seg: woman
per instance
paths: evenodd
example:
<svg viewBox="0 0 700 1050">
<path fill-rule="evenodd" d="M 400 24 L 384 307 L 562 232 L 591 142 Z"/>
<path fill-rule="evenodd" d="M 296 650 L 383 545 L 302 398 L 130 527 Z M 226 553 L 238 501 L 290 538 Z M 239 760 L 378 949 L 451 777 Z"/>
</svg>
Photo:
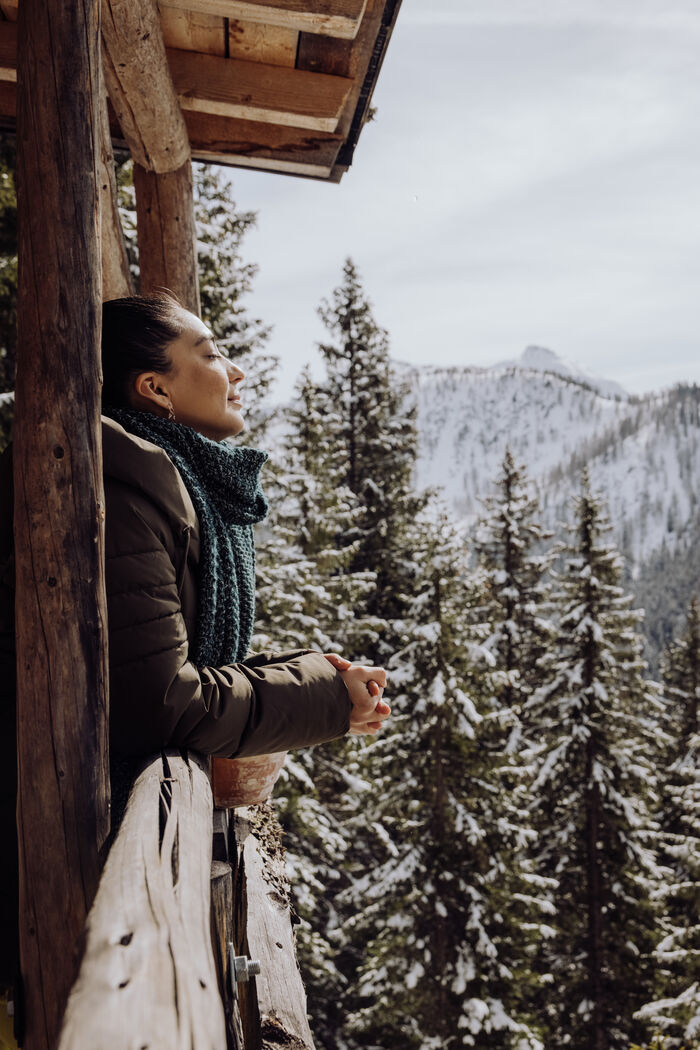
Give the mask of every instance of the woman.
<svg viewBox="0 0 700 1050">
<path fill-rule="evenodd" d="M 103 308 L 103 446 L 106 507 L 106 577 L 109 637 L 111 755 L 117 762 L 172 746 L 224 757 L 262 754 L 316 744 L 352 733 L 375 734 L 390 711 L 381 696 L 386 680 L 384 669 L 353 665 L 336 655 L 304 651 L 247 655 L 254 618 L 254 553 L 252 527 L 268 511 L 259 476 L 267 454 L 224 442 L 244 429 L 240 369 L 220 353 L 208 328 L 171 297 L 163 294 L 110 301 Z M 11 500 L 6 499 L 0 519 L 0 647 L 5 685 L 12 679 Z M 14 732 L 2 733 L 7 745 L 0 792 L 3 825 L 14 811 Z M 6 977 L 7 949 L 15 940 L 11 913 L 0 917 L 0 986 Z M 15 890 L 0 896 L 14 908 Z M 4 885 L 15 876 L 4 863 Z M 8 456 L 0 470 L 9 476 Z"/>
<path fill-rule="evenodd" d="M 223 442 L 243 429 L 240 369 L 218 351 L 212 334 L 199 318 L 181 308 L 169 295 L 108 301 L 103 308 L 104 431 L 103 442 L 106 507 L 106 557 L 110 664 L 111 740 L 116 754 L 144 754 L 165 746 L 180 746 L 219 756 L 260 754 L 320 743 L 351 732 L 375 734 L 389 710 L 380 697 L 386 678 L 382 669 L 353 666 L 338 657 L 307 651 L 281 654 L 261 653 L 245 661 L 253 628 L 254 578 L 253 524 L 264 517 L 268 508 L 258 478 L 267 454 Z"/>
</svg>

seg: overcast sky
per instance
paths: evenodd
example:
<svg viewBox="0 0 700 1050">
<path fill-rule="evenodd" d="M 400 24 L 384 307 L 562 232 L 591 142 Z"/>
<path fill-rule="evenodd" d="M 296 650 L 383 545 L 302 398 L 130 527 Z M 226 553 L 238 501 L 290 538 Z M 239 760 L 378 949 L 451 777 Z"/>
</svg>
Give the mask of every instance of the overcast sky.
<svg viewBox="0 0 700 1050">
<path fill-rule="evenodd" d="M 315 309 L 339 281 L 344 256 L 353 256 L 380 323 L 389 330 L 394 357 L 417 364 L 489 364 L 519 355 L 527 344 L 541 344 L 589 371 L 620 381 L 631 392 L 643 392 L 683 380 L 700 381 L 700 2 L 691 0 L 403 0 L 373 100 L 379 112 L 363 131 L 353 165 L 339 186 L 233 169 L 234 196 L 241 207 L 258 210 L 258 229 L 246 239 L 244 255 L 261 266 L 249 308 L 275 326 L 270 348 L 283 359 L 283 385 L 291 384 L 323 334 Z"/>
</svg>

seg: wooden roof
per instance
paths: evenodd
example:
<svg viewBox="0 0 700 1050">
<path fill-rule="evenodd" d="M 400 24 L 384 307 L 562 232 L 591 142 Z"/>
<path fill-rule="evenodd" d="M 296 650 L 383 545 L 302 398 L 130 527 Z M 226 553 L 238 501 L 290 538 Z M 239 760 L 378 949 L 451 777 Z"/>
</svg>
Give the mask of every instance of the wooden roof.
<svg viewBox="0 0 700 1050">
<path fill-rule="evenodd" d="M 401 0 L 168 0 L 157 5 L 169 73 L 184 121 L 193 159 L 303 176 L 337 182 L 350 165 L 363 126 L 368 118 L 372 94 Z M 19 0 L 0 0 L 0 127 L 14 129 L 16 101 L 16 24 Z M 105 69 L 110 98 L 110 125 L 115 148 L 134 147 L 133 134 L 123 124 L 131 105 L 121 106 Z M 138 71 L 156 101 L 166 94 L 141 66 Z M 114 24 L 119 27 L 118 3 L 110 3 Z"/>
</svg>

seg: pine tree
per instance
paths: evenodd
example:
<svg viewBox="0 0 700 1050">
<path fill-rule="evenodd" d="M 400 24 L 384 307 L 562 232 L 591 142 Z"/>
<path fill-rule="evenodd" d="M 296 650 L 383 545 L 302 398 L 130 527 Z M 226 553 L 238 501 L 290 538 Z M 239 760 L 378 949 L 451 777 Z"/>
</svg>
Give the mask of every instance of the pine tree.
<svg viewBox="0 0 700 1050">
<path fill-rule="evenodd" d="M 376 588 L 367 612 L 389 621 L 401 614 L 401 596 L 407 572 L 407 530 L 426 501 L 413 491 L 412 478 L 417 451 L 416 412 L 407 405 L 407 389 L 391 368 L 387 332 L 377 324 L 354 263 L 349 258 L 344 265 L 342 283 L 334 290 L 330 302 L 324 302 L 318 311 L 333 340 L 319 346 L 326 365 L 326 378 L 321 388 L 327 407 L 326 425 L 334 453 L 332 459 L 338 484 L 346 486 L 359 500 L 359 514 L 352 528 L 337 539 L 341 546 L 358 543 L 351 565 L 353 571 L 376 572 Z M 390 637 L 372 658 L 378 659 L 391 649 Z"/>
<path fill-rule="evenodd" d="M 668 743 L 661 783 L 660 819 L 662 848 L 661 859 L 667 871 L 662 887 L 664 910 L 661 926 L 662 938 L 655 952 L 661 968 L 659 987 L 661 997 L 640 1010 L 640 1016 L 649 1020 L 665 1035 L 667 1047 L 695 1050 L 700 1046 L 700 733 L 698 723 L 698 704 L 700 700 L 700 602 L 693 597 L 688 611 L 686 628 L 681 638 L 668 645 L 662 661 L 663 681 L 667 703 L 666 738 Z"/>
<path fill-rule="evenodd" d="M 510 727 L 510 739 L 505 749 L 509 754 L 517 755 L 521 733 L 521 713 L 523 705 L 541 682 L 539 663 L 552 638 L 553 629 L 546 576 L 551 562 L 551 554 L 540 549 L 547 535 L 538 521 L 539 506 L 523 466 L 516 463 L 510 449 L 506 449 L 494 493 L 483 500 L 484 513 L 476 529 L 475 551 L 484 576 L 486 599 L 481 615 L 491 628 L 487 646 L 493 658 L 491 681 L 493 707 L 504 727 Z"/>
<path fill-rule="evenodd" d="M 348 488 L 338 485 L 332 463 L 335 448 L 328 438 L 325 401 L 305 369 L 298 385 L 296 402 L 286 413 L 285 457 L 274 474 L 270 489 L 272 509 L 269 525 L 261 537 L 258 556 L 258 632 L 254 647 L 305 648 L 340 652 L 358 661 L 376 642 L 375 622 L 364 613 L 376 583 L 374 573 L 350 571 L 357 544 L 338 548 L 335 537 L 349 530 L 358 512 L 356 498 Z M 343 948 L 335 897 L 348 884 L 344 868 L 349 845 L 344 822 L 357 808 L 363 783 L 355 773 L 357 742 L 355 738 L 304 751 L 289 757 L 276 794 L 275 807 L 284 831 L 295 905 L 300 921 L 297 932 L 298 955 L 308 994 L 308 1003 L 317 1045 L 334 1048 L 342 1018 L 347 980 L 337 959 Z"/>
<path fill-rule="evenodd" d="M 363 773 L 373 786 L 368 806 L 358 815 L 358 836 L 373 836 L 374 867 L 355 857 L 352 886 L 345 896 L 346 927 L 358 969 L 348 1030 L 353 1045 L 367 1047 L 442 1048 L 542 1047 L 527 1020 L 514 1016 L 512 1006 L 517 1004 L 517 975 L 511 970 L 508 950 L 509 920 L 503 885 L 506 862 L 503 847 L 511 832 L 501 821 L 496 778 L 484 740 L 482 674 L 486 654 L 469 622 L 476 600 L 462 540 L 443 514 L 437 521 L 426 518 L 414 523 L 411 548 L 417 568 L 414 592 L 403 623 L 404 641 L 391 666 L 393 716 L 391 729 L 368 748 Z"/>
<path fill-rule="evenodd" d="M 484 736 L 484 747 L 488 747 L 493 767 L 494 783 L 498 783 L 498 809 L 501 825 L 510 829 L 500 848 L 504 859 L 501 883 L 502 906 L 510 921 L 509 962 L 518 971 L 517 990 L 522 1008 L 541 1002 L 543 991 L 532 965 L 537 935 L 546 927 L 546 917 L 551 908 L 546 882 L 540 885 L 532 872 L 524 846 L 533 836 L 528 817 L 530 772 L 522 758 L 528 733 L 522 710 L 542 681 L 541 662 L 554 636 L 548 578 L 552 552 L 541 549 L 548 535 L 538 522 L 539 505 L 523 466 L 517 463 L 507 447 L 492 494 L 483 500 L 484 512 L 477 526 L 474 545 L 484 600 L 477 613 L 485 631 L 490 664 L 484 676 L 489 731 Z"/>
<path fill-rule="evenodd" d="M 633 1017 L 653 986 L 652 953 L 656 918 L 650 897 L 658 873 L 649 843 L 652 827 L 647 807 L 654 802 L 655 730 L 659 707 L 657 691 L 645 678 L 638 629 L 640 614 L 630 609 L 631 598 L 621 588 L 622 559 L 606 539 L 610 529 L 600 499 L 591 492 L 586 476 L 576 504 L 570 543 L 561 551 L 563 562 L 555 597 L 560 611 L 558 637 L 549 660 L 549 679 L 524 706 L 525 719 L 539 738 L 530 755 L 536 769 L 531 812 L 539 838 L 535 855 L 539 874 L 555 880 L 552 937 L 542 944 L 541 961 L 552 988 L 547 1002 L 548 1046 L 568 1046 L 575 1050 L 627 1050 L 631 1040 L 644 1040 L 645 1026 Z"/>
</svg>

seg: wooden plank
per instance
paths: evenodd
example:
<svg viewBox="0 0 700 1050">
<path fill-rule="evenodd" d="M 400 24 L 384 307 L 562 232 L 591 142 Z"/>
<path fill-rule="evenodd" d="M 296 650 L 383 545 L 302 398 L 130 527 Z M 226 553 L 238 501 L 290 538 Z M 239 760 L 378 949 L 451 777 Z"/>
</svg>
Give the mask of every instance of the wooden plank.
<svg viewBox="0 0 700 1050">
<path fill-rule="evenodd" d="M 228 53 L 230 57 L 290 68 L 295 68 L 299 34 L 298 30 L 231 19 L 228 23 L 229 29 L 229 48 Z"/>
<path fill-rule="evenodd" d="M 245 909 L 238 913 L 235 934 L 236 943 L 242 946 L 250 958 L 261 961 L 261 974 L 242 987 L 241 1006 L 247 1047 L 275 1045 L 292 1046 L 297 1050 L 313 1050 L 314 1045 L 306 1013 L 306 994 L 296 960 L 287 881 L 279 828 L 269 805 L 238 809 L 234 816 L 236 848 L 234 884 L 245 888 L 236 896 L 245 902 Z"/>
<path fill-rule="evenodd" d="M 134 185 L 136 198 L 137 230 L 141 290 L 143 294 L 161 288 L 167 288 L 176 295 L 185 308 L 199 316 L 200 303 L 197 268 L 196 231 L 194 217 L 192 167 L 189 159 L 177 171 L 160 173 L 148 171 L 134 163 Z"/>
<path fill-rule="evenodd" d="M 167 47 L 188 50 L 225 57 L 227 53 L 227 21 L 221 17 L 193 11 L 187 11 L 159 4 L 160 18 L 164 42 Z"/>
<path fill-rule="evenodd" d="M 24 1050 L 54 1050 L 63 1012 L 79 960 L 84 924 L 99 878 L 98 852 L 109 830 L 107 677 L 100 408 L 100 344 L 101 316 L 99 204 L 95 172 L 98 163 L 100 106 L 100 0 L 58 5 L 50 0 L 22 0 L 18 26 L 19 79 L 17 125 L 18 169 L 18 336 L 14 449 L 17 685 L 18 811 L 20 874 L 19 924 L 27 1026 Z M 62 138 L 56 149 L 56 128 Z"/>
<path fill-rule="evenodd" d="M 190 156 L 189 143 L 179 103 L 171 79 L 155 0 L 103 0 L 102 36 L 105 80 L 111 101 L 135 162 L 145 169 L 160 172 L 171 172 L 181 168 Z"/>
<path fill-rule="evenodd" d="M 334 132 L 353 84 L 352 80 L 232 59 L 223 59 L 173 49 L 167 53 L 172 76 L 182 109 L 256 121 L 330 132 Z"/>
<path fill-rule="evenodd" d="M 100 146 L 98 178 L 100 201 L 101 231 L 102 289 L 102 300 L 118 298 L 133 294 L 133 290 L 126 249 L 118 206 L 115 171 L 106 96 L 102 96 L 100 111 Z"/>
<path fill-rule="evenodd" d="M 223 1009 L 218 990 L 210 930 L 210 891 L 212 800 L 207 775 L 192 755 L 183 759 L 178 751 L 170 751 L 149 763 L 134 785 L 119 833 L 109 853 L 95 903 L 89 917 L 84 960 L 68 1004 L 59 1050 L 132 1050 L 144 1047 L 172 1050 L 221 1050 L 226 1045 Z"/>
<path fill-rule="evenodd" d="M 168 5 L 233 19 L 255 22 L 328 36 L 353 39 L 358 31 L 368 0 L 296 0 L 168 0 Z"/>
<path fill-rule="evenodd" d="M 292 128 L 193 113 L 184 113 L 194 157 L 199 160 L 211 160 L 216 163 L 228 164 L 321 177 L 330 173 L 343 140 L 339 136 Z"/>
<path fill-rule="evenodd" d="M 237 997 L 233 992 L 232 977 L 230 973 L 230 946 L 233 939 L 233 913 L 234 909 L 233 896 L 232 867 L 228 862 L 213 861 L 212 865 L 211 878 L 211 894 L 212 938 L 220 992 L 223 1003 L 226 1022 L 227 1050 L 245 1050 L 245 1044 Z"/>
</svg>

